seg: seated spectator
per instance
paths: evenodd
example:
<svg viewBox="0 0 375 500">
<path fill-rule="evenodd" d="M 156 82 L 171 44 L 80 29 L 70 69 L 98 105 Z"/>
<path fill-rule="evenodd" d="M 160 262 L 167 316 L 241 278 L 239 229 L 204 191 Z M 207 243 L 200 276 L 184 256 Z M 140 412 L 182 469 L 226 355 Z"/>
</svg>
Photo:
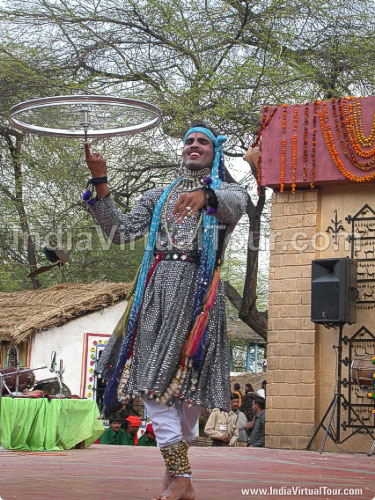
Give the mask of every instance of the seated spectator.
<svg viewBox="0 0 375 500">
<path fill-rule="evenodd" d="M 118 415 L 113 415 L 109 420 L 110 426 L 104 432 L 99 441 L 99 444 L 119 445 L 123 445 L 127 444 L 126 432 L 121 428 L 121 417 Z"/>
<path fill-rule="evenodd" d="M 152 425 L 151 423 L 146 426 L 146 430 L 145 432 L 139 439 L 138 445 L 141 446 L 157 446 L 156 438 L 153 429 Z"/>
<path fill-rule="evenodd" d="M 248 423 L 248 427 L 251 431 L 247 446 L 258 447 L 263 447 L 265 444 L 265 399 L 257 395 L 253 402 L 253 410 L 255 414 L 255 417 L 253 421 Z"/>
<path fill-rule="evenodd" d="M 234 387 L 233 391 L 233 395 L 234 394 L 238 395 L 239 401 L 239 407 L 241 407 L 242 403 L 242 398 L 241 387 L 239 383 L 235 383 L 233 387 Z"/>
<path fill-rule="evenodd" d="M 243 412 L 239 410 L 239 399 L 237 394 L 233 394 L 231 400 L 231 408 L 237 417 L 238 438 L 237 443 L 247 443 L 247 424 L 248 422 L 246 416 Z"/>
<path fill-rule="evenodd" d="M 138 431 L 141 424 L 141 419 L 137 416 L 131 415 L 126 418 L 126 422 L 128 423 L 127 431 L 125 432 L 126 436 L 126 442 L 123 444 L 138 446 Z"/>
<path fill-rule="evenodd" d="M 204 429 L 205 434 L 212 439 L 212 446 L 234 446 L 237 441 L 238 437 L 237 415 L 232 410 L 228 412 L 223 411 L 217 407 L 211 412 Z M 233 395 L 231 395 L 231 400 L 233 399 Z"/>
</svg>

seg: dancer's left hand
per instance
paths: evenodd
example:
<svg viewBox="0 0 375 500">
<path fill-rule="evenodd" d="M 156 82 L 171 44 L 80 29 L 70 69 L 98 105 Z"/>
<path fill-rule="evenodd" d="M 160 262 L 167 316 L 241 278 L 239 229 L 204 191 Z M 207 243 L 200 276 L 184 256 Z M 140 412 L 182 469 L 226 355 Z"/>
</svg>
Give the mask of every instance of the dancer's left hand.
<svg viewBox="0 0 375 500">
<path fill-rule="evenodd" d="M 173 211 L 173 215 L 178 214 L 177 222 L 181 222 L 190 212 L 192 217 L 196 215 L 197 211 L 203 208 L 205 204 L 205 195 L 203 190 L 199 189 L 199 190 L 194 191 L 180 195 L 174 207 Z"/>
</svg>

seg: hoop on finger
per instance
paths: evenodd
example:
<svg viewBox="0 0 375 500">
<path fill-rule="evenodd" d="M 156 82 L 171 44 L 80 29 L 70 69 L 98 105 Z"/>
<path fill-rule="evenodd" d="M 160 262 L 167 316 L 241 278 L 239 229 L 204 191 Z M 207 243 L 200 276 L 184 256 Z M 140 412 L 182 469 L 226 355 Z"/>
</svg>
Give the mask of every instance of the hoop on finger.
<svg viewBox="0 0 375 500">
<path fill-rule="evenodd" d="M 56 96 L 29 100 L 13 106 L 10 110 L 10 121 L 13 126 L 22 131 L 34 134 L 46 136 L 72 138 L 102 138 L 127 135 L 131 135 L 151 129 L 160 123 L 162 114 L 157 107 L 147 102 L 129 98 L 120 98 L 112 96 L 90 95 L 71 95 L 69 96 Z"/>
</svg>

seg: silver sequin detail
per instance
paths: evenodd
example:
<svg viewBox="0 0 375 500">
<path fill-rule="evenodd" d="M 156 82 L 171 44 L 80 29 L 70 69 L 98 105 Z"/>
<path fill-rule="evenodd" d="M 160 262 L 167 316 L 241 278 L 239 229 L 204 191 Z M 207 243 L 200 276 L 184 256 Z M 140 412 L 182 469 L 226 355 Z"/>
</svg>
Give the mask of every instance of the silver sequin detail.
<svg viewBox="0 0 375 500">
<path fill-rule="evenodd" d="M 176 374 L 183 346 L 190 331 L 194 296 L 197 284 L 197 264 L 180 260 L 160 261 L 156 267 L 145 293 L 137 332 L 129 375 L 122 389 L 125 394 L 133 395 L 148 391 L 160 398 L 171 383 Z M 198 372 L 191 367 L 187 371 L 179 396 L 190 404 L 195 403 L 210 408 L 220 408 L 229 411 L 229 349 L 226 331 L 225 300 L 223 284 L 220 282 L 210 319 L 202 369 Z M 163 189 L 154 189 L 147 192 L 136 206 L 127 214 L 120 214 L 110 197 L 103 198 L 90 208 L 91 213 L 106 234 L 116 243 L 128 242 L 142 236 L 148 229 L 154 208 Z M 247 199 L 247 192 L 239 185 L 223 183 L 217 192 L 218 208 L 215 216 L 221 223 L 226 224 L 225 246 L 235 225 L 245 210 Z M 122 339 L 112 337 L 101 357 L 100 368 L 107 378 L 116 364 Z M 199 219 L 199 215 L 186 220 L 184 225 L 171 222 L 175 227 L 176 239 L 183 242 L 188 241 Z M 157 252 L 166 250 L 167 240 L 161 221 Z M 188 255 L 196 255 L 199 251 L 199 230 L 198 236 L 184 252 Z M 167 215 L 170 216 L 179 193 L 177 190 L 171 196 Z M 110 362 L 113 368 L 107 368 Z"/>
</svg>

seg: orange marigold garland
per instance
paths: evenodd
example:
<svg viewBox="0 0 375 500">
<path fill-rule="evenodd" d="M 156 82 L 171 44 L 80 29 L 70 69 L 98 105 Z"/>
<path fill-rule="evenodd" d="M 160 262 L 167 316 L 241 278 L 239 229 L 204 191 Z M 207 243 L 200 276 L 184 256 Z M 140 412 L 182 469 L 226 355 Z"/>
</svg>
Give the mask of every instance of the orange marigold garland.
<svg viewBox="0 0 375 500">
<path fill-rule="evenodd" d="M 280 106 L 280 104 L 277 104 L 272 110 L 269 117 L 267 119 L 268 109 L 269 111 L 269 106 L 265 106 L 262 110 L 262 119 L 258 132 L 257 136 L 251 147 L 255 147 L 259 142 L 261 135 L 264 130 L 269 124 Z"/>
<path fill-rule="evenodd" d="M 318 113 L 322 132 L 325 141 L 328 149 L 335 164 L 338 169 L 342 174 L 346 178 L 353 182 L 368 182 L 375 179 L 375 173 L 369 175 L 361 176 L 356 176 L 347 170 L 344 165 L 339 155 L 334 142 L 334 139 L 331 128 L 328 121 L 327 103 L 322 101 L 323 111 L 321 111 L 320 104 Z"/>
<path fill-rule="evenodd" d="M 343 122 L 345 126 L 343 129 L 344 134 L 346 133 L 349 138 L 350 143 L 358 156 L 368 159 L 373 157 L 375 153 L 375 148 L 368 150 L 364 150 L 361 146 L 360 141 L 358 140 L 354 122 L 354 111 L 352 100 L 352 98 L 346 99 L 345 98 L 338 101 L 340 105 L 339 107 L 343 115 L 344 115 Z M 349 107 L 349 113 L 348 111 L 347 102 Z"/>
<path fill-rule="evenodd" d="M 260 140 L 261 135 L 264 130 L 269 124 L 280 106 L 278 103 L 272 110 L 269 116 L 267 116 L 269 110 L 269 106 L 265 106 L 262 111 L 262 120 L 258 132 L 257 136 L 255 140 L 251 146 L 253 148 L 259 144 L 259 156 L 257 164 L 257 174 L 258 194 L 260 194 L 261 179 L 262 159 L 262 144 Z"/>
<path fill-rule="evenodd" d="M 284 192 L 285 172 L 285 160 L 286 142 L 285 138 L 286 128 L 286 120 L 287 114 L 288 104 L 283 104 L 282 117 L 282 133 L 283 137 L 281 143 L 281 156 L 280 177 L 280 193 Z"/>
<path fill-rule="evenodd" d="M 354 126 L 358 140 L 360 144 L 366 147 L 371 147 L 375 140 L 375 113 L 374 117 L 371 130 L 369 136 L 366 137 L 364 133 L 362 115 L 361 105 L 360 98 L 356 98 L 352 96 L 349 98 L 353 104 L 352 112 L 353 111 Z"/>
<path fill-rule="evenodd" d="M 283 104 L 282 117 L 282 130 L 284 134 L 286 131 L 286 118 L 287 114 L 288 104 Z"/>
<path fill-rule="evenodd" d="M 293 194 L 295 191 L 296 186 L 295 182 L 297 165 L 297 136 L 296 134 L 298 118 L 298 104 L 296 104 L 294 108 L 293 127 L 293 132 L 294 132 L 292 140 L 292 182 L 291 187 Z"/>
<path fill-rule="evenodd" d="M 334 121 L 337 139 L 342 152 L 354 166 L 365 172 L 368 172 L 375 169 L 375 115 L 370 133 L 366 138 L 363 129 L 361 101 L 351 96 L 350 98 L 331 99 L 332 116 Z M 346 169 L 335 144 L 335 138 L 329 120 L 328 108 L 329 104 L 325 101 L 318 100 L 313 102 L 311 154 L 311 170 L 310 187 L 315 188 L 317 134 L 318 119 L 327 148 L 336 167 L 345 178 L 353 182 L 365 183 L 375 180 L 375 173 L 361 176 L 357 176 Z M 280 173 L 280 192 L 284 192 L 285 186 L 285 167 L 287 143 L 286 130 L 288 104 L 282 104 L 282 127 Z M 293 122 L 291 191 L 295 193 L 297 170 L 297 144 L 298 104 L 294 108 Z M 303 181 L 307 181 L 309 126 L 310 121 L 309 112 L 310 103 L 305 103 L 304 108 L 303 153 Z M 261 125 L 256 140 L 253 145 L 257 145 L 263 130 L 270 122 L 280 105 L 276 105 L 268 117 L 268 107 L 265 107 Z M 261 144 L 257 176 L 259 186 L 261 181 Z M 359 160 L 355 155 L 368 160 L 363 162 Z"/>
<path fill-rule="evenodd" d="M 354 146 L 353 141 L 353 137 L 348 134 L 348 130 L 345 124 L 348 120 L 345 116 L 344 108 L 342 105 L 342 100 L 340 99 L 337 101 L 335 98 L 331 98 L 332 112 L 335 124 L 336 132 L 343 154 L 350 160 L 352 164 L 361 170 L 366 171 L 373 170 L 375 167 L 375 158 L 366 163 L 361 162 L 355 157 L 354 152 L 352 148 Z"/>
<path fill-rule="evenodd" d="M 303 181 L 307 181 L 307 170 L 308 154 L 307 149 L 308 139 L 308 135 L 309 113 L 309 103 L 306 103 L 304 109 L 304 130 L 303 151 Z"/>
<path fill-rule="evenodd" d="M 313 189 L 315 188 L 315 179 L 316 157 L 316 148 L 317 120 L 318 106 L 320 105 L 320 101 L 318 100 L 313 103 L 313 132 L 312 137 L 311 160 L 311 175 L 310 188 Z"/>
<path fill-rule="evenodd" d="M 285 171 L 285 158 L 286 140 L 284 139 L 282 139 L 281 144 L 281 161 L 280 180 L 280 191 L 281 193 L 284 192 Z"/>
<path fill-rule="evenodd" d="M 262 141 L 260 141 L 259 144 L 259 155 L 257 165 L 257 177 L 258 191 L 258 195 L 260 195 L 261 177 L 262 159 Z"/>
</svg>

